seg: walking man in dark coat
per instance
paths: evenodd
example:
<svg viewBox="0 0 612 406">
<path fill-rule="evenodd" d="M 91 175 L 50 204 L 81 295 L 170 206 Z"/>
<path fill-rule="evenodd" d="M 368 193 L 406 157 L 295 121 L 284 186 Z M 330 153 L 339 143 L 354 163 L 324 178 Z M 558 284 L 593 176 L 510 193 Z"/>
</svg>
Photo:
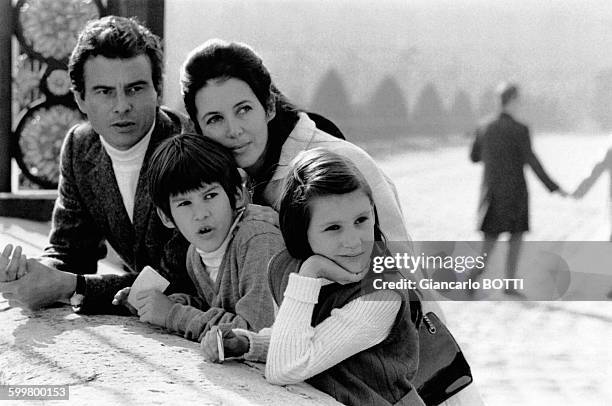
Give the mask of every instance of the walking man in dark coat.
<svg viewBox="0 0 612 406">
<path fill-rule="evenodd" d="M 500 234 L 506 232 L 510 233 L 510 243 L 506 267 L 507 278 L 515 278 L 523 232 L 529 231 L 528 193 L 523 168 L 527 163 L 550 192 L 557 192 L 563 196 L 567 195 L 546 173 L 532 149 L 528 127 L 514 119 L 520 105 L 519 90 L 515 84 L 501 83 L 497 90 L 500 104 L 499 115 L 477 130 L 470 157 L 472 162 L 484 162 L 484 174 L 482 183 L 479 210 L 480 229 L 484 234 L 483 252 L 490 253 Z M 507 288 L 505 293 L 517 295 L 517 291 Z"/>
</svg>

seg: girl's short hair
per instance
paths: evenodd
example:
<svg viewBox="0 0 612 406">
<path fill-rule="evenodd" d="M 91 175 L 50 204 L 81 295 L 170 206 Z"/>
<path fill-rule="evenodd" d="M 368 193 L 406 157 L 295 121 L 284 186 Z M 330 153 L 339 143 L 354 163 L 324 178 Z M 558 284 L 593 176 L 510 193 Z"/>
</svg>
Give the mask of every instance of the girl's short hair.
<svg viewBox="0 0 612 406">
<path fill-rule="evenodd" d="M 311 219 L 310 203 L 315 197 L 345 194 L 360 190 L 364 192 L 370 201 L 375 215 L 374 237 L 375 241 L 384 241 L 384 237 L 381 231 L 371 189 L 363 175 L 352 162 L 333 152 L 320 148 L 316 148 L 301 152 L 294 160 L 291 168 L 285 179 L 280 199 L 279 221 L 281 230 L 288 252 L 295 258 L 304 260 L 314 254 L 308 241 L 307 232 Z"/>
<path fill-rule="evenodd" d="M 217 142 L 197 134 L 182 133 L 165 140 L 157 147 L 149 161 L 147 176 L 148 180 L 149 192 L 155 205 L 160 208 L 168 218 L 172 218 L 169 202 L 170 197 L 198 189 L 205 184 L 219 183 L 223 188 L 229 199 L 231 207 L 235 210 L 236 200 L 236 194 L 242 189 L 242 179 L 236 166 L 234 158 L 230 151 Z"/>
</svg>

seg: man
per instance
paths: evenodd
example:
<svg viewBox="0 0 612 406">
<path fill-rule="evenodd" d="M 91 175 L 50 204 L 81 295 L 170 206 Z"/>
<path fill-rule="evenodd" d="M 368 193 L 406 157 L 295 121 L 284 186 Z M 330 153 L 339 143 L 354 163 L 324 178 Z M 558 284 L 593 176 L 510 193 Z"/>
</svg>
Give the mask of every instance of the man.
<svg viewBox="0 0 612 406">
<path fill-rule="evenodd" d="M 520 105 L 519 90 L 515 84 L 503 83 L 498 86 L 497 92 L 500 104 L 498 116 L 477 130 L 471 153 L 471 161 L 484 163 L 484 175 L 481 187 L 481 196 L 479 209 L 480 227 L 484 234 L 484 242 L 483 251 L 490 254 L 500 234 L 506 232 L 510 233 L 510 244 L 507 258 L 506 269 L 507 278 L 515 278 L 517 264 L 523 233 L 529 230 L 528 199 L 528 192 L 523 170 L 524 165 L 528 164 L 550 192 L 557 192 L 563 196 L 567 195 L 546 173 L 532 149 L 529 131 L 526 126 L 515 120 Z M 507 294 L 520 296 L 520 293 L 512 289 L 505 289 Z"/>
<path fill-rule="evenodd" d="M 133 19 L 111 16 L 87 23 L 68 62 L 74 97 L 80 109 L 89 121 L 71 129 L 64 140 L 60 159 L 61 173 L 57 200 L 54 209 L 49 244 L 40 260 L 27 259 L 27 274 L 14 281 L 0 284 L 0 290 L 12 306 L 38 308 L 57 302 L 70 302 L 83 312 L 105 312 L 118 308 L 111 305 L 113 295 L 121 288 L 130 285 L 139 271 L 147 264 L 159 269 L 162 265 L 163 247 L 172 235 L 156 215 L 146 185 L 146 163 L 154 148 L 169 136 L 189 128 L 188 119 L 159 107 L 162 87 L 163 59 L 160 39 Z M 105 239 L 121 257 L 128 274 L 122 275 L 96 275 L 97 261 L 106 255 Z M 0 261 L 0 274 L 6 264 L 7 260 L 4 256 Z M 5 275 L 0 281 L 11 280 Z"/>
</svg>

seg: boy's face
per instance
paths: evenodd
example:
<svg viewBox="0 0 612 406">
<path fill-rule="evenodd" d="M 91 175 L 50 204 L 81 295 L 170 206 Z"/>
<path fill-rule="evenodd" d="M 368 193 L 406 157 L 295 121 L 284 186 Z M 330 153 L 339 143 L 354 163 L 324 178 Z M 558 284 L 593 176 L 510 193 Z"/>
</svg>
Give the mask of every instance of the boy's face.
<svg viewBox="0 0 612 406">
<path fill-rule="evenodd" d="M 234 211 L 231 206 L 229 197 L 222 186 L 217 182 L 210 184 L 205 184 L 199 188 L 183 194 L 171 196 L 169 200 L 172 219 L 167 218 L 159 208 L 158 213 L 165 225 L 172 228 L 176 227 L 185 238 L 198 249 L 207 252 L 211 252 L 219 248 L 227 236 L 234 219 Z M 243 206 L 243 193 L 237 191 L 236 202 L 236 207 Z"/>
</svg>

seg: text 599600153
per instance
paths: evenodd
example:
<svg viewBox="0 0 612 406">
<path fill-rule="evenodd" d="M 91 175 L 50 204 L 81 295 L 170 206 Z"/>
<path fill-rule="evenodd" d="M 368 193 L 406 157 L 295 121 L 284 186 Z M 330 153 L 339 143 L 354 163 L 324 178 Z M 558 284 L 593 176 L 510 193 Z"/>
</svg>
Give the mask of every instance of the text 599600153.
<svg viewBox="0 0 612 406">
<path fill-rule="evenodd" d="M 69 400 L 69 385 L 0 385 L 0 400 Z"/>
</svg>

